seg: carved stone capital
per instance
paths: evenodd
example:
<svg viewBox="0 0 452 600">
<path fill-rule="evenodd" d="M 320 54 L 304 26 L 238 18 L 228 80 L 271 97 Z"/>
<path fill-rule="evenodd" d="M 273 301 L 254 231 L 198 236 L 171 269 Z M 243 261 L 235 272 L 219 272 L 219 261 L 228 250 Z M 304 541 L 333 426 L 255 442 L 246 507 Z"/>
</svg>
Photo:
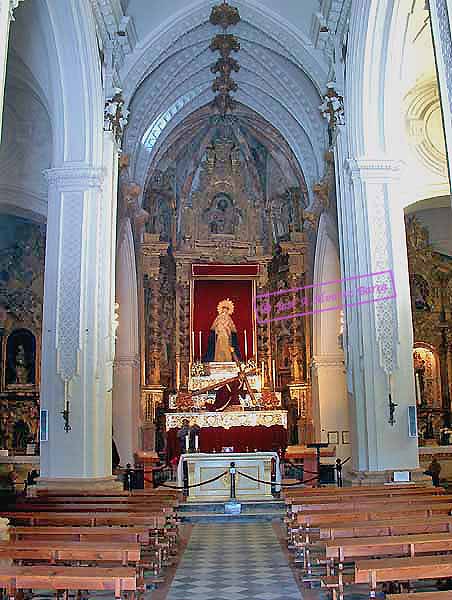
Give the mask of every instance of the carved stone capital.
<svg viewBox="0 0 452 600">
<path fill-rule="evenodd" d="M 349 159 L 345 161 L 345 167 L 349 175 L 353 181 L 388 183 L 399 179 L 404 165 L 403 161 L 381 158 L 373 159 Z"/>
<path fill-rule="evenodd" d="M 91 188 L 101 189 L 104 177 L 104 173 L 103 169 L 96 168 L 84 165 L 69 164 L 64 166 L 45 170 L 44 175 L 48 182 L 50 187 L 54 187 L 62 191 L 84 191 Z"/>
</svg>

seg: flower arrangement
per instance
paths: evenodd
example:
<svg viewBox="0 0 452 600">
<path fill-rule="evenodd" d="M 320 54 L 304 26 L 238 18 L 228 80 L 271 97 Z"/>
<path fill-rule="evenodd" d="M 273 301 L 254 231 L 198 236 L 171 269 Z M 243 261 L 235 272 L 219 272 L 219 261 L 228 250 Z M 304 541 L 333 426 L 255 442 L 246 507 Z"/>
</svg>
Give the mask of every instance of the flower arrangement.
<svg viewBox="0 0 452 600">
<path fill-rule="evenodd" d="M 260 400 L 260 405 L 263 410 L 273 410 L 279 408 L 279 401 L 275 393 L 267 390 L 262 392 Z"/>
<path fill-rule="evenodd" d="M 183 392 L 178 392 L 175 403 L 176 409 L 181 412 L 187 412 L 193 409 L 193 399 L 191 395 Z"/>
<path fill-rule="evenodd" d="M 202 377 L 206 375 L 205 368 L 205 364 L 199 361 L 194 363 L 191 366 L 191 376 L 194 377 Z"/>
</svg>

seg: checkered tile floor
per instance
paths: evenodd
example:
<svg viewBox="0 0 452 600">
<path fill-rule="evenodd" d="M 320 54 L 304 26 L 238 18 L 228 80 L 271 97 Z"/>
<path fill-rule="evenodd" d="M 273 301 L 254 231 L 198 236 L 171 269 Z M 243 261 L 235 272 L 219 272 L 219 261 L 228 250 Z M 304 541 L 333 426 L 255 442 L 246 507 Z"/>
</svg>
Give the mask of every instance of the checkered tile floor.
<svg viewBox="0 0 452 600">
<path fill-rule="evenodd" d="M 301 595 L 271 524 L 266 522 L 246 523 L 195 524 L 188 545 L 183 555 L 166 600 L 245 600 L 302 600 Z"/>
</svg>

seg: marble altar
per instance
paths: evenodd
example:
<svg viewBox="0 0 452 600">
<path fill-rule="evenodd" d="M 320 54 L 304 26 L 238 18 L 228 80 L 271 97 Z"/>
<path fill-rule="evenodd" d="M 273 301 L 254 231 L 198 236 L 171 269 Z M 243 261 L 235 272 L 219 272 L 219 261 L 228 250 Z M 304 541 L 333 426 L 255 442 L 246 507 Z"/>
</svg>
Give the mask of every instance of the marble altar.
<svg viewBox="0 0 452 600">
<path fill-rule="evenodd" d="M 271 479 L 272 460 L 276 460 L 276 491 L 280 491 L 281 477 L 279 465 L 279 458 L 276 452 L 232 453 L 211 454 L 203 453 L 183 454 L 179 460 L 178 473 L 178 486 L 183 486 L 183 463 L 187 462 L 189 481 L 190 485 L 211 479 L 226 471 L 225 475 L 216 481 L 198 487 L 190 488 L 187 502 L 198 502 L 227 501 L 230 496 L 230 477 L 229 470 L 231 462 L 235 462 L 236 470 L 236 496 L 238 501 L 272 499 L 271 486 L 263 483 L 259 483 L 248 479 L 238 474 L 241 472 L 269 483 Z"/>
</svg>

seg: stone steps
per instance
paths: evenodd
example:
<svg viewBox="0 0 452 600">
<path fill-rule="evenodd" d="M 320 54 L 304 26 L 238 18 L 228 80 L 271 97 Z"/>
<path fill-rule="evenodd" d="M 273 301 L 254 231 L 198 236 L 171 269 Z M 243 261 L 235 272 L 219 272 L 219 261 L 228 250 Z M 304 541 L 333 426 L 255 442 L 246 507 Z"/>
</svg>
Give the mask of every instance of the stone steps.
<svg viewBox="0 0 452 600">
<path fill-rule="evenodd" d="M 187 502 L 182 504 L 178 507 L 178 516 L 184 522 L 197 523 L 243 522 L 280 520 L 285 516 L 285 505 L 284 501 L 275 500 L 277 501 L 252 501 L 240 502 L 240 514 L 230 514 L 225 512 L 226 506 L 225 502 L 208 502 L 191 503 Z"/>
</svg>

